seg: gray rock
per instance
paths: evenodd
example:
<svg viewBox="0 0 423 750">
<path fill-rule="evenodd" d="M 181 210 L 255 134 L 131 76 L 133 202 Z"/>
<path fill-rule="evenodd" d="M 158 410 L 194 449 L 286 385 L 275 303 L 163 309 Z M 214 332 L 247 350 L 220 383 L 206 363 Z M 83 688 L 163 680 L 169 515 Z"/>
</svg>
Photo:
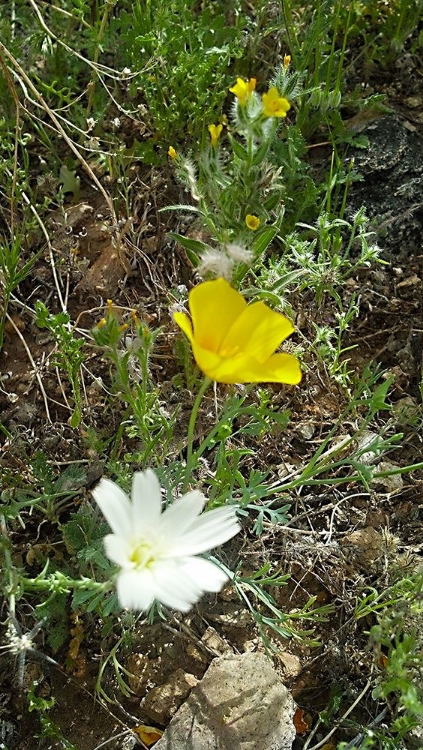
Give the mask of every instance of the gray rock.
<svg viewBox="0 0 423 750">
<path fill-rule="evenodd" d="M 241 655 L 224 656 L 214 660 L 203 678 L 192 691 L 188 699 L 175 716 L 161 739 L 155 746 L 155 750 L 291 750 L 295 735 L 293 720 L 295 705 L 291 696 L 267 658 L 263 654 L 245 653 Z"/>
<path fill-rule="evenodd" d="M 404 481 L 401 474 L 394 474 L 386 477 L 376 477 L 371 481 L 372 486 L 382 486 L 385 492 L 390 493 L 399 492 L 403 487 Z M 378 472 L 386 472 L 400 469 L 399 466 L 388 461 L 381 461 L 377 468 Z"/>
<path fill-rule="evenodd" d="M 423 139 L 416 127 L 411 127 L 400 118 L 394 115 L 387 115 L 370 124 L 363 132 L 370 142 L 367 149 L 352 149 L 349 155 L 354 154 L 354 171 L 361 176 L 362 181 L 353 184 L 348 198 L 347 211 L 348 220 L 362 205 L 366 206 L 366 213 L 371 221 L 371 229 L 376 232 L 377 244 L 383 248 L 383 258 L 400 263 L 404 262 L 411 256 L 421 254 L 421 239 L 423 228 Z"/>
</svg>

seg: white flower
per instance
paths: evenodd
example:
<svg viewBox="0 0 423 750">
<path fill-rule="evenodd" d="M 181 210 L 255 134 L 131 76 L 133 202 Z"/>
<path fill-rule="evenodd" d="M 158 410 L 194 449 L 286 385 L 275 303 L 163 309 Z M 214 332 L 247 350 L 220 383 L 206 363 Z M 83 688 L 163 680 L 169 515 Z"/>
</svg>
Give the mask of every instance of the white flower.
<svg viewBox="0 0 423 750">
<path fill-rule="evenodd" d="M 104 542 L 107 557 L 122 568 L 117 577 L 117 593 L 121 606 L 133 610 L 148 610 L 155 599 L 167 606 L 182 612 L 188 611 L 201 597 L 205 592 L 218 592 L 229 578 L 217 565 L 210 561 L 196 556 L 226 542 L 240 530 L 235 506 L 222 507 L 200 514 L 207 499 L 198 491 L 194 490 L 179 498 L 162 513 L 161 508 L 161 489 L 155 473 L 149 470 L 135 473 L 133 478 L 131 499 L 112 481 L 102 478 L 93 492 L 94 498 L 107 520 L 113 532 L 105 537 Z"/>
</svg>

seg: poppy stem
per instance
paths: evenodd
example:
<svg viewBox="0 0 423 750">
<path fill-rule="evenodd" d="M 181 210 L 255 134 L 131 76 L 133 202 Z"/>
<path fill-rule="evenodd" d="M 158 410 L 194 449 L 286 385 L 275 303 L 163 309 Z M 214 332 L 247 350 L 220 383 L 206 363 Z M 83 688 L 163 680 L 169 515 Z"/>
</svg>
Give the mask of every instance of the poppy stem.
<svg viewBox="0 0 423 750">
<path fill-rule="evenodd" d="M 193 449 L 194 431 L 199 409 L 200 404 L 206 390 L 212 382 L 210 378 L 206 376 L 202 383 L 193 405 L 190 417 L 187 436 L 187 454 L 185 476 L 183 488 L 183 492 L 187 491 L 188 486 L 193 468 Z"/>
</svg>

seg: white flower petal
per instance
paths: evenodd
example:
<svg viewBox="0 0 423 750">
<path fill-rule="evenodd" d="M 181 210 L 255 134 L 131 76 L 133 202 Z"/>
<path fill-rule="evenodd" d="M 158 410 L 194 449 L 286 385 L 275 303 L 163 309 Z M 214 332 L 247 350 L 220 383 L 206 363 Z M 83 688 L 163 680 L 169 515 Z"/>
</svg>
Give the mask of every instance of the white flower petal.
<svg viewBox="0 0 423 750">
<path fill-rule="evenodd" d="M 155 598 L 165 605 L 178 611 L 185 612 L 189 611 L 194 604 L 202 597 L 203 590 L 193 578 L 185 575 L 178 561 L 172 560 L 163 561 L 154 566 L 152 573 L 154 577 L 154 582 Z"/>
<path fill-rule="evenodd" d="M 136 534 L 150 529 L 156 530 L 161 513 L 161 488 L 156 474 L 150 469 L 143 472 L 136 472 L 133 478 L 131 498 L 132 500 L 133 530 Z"/>
<path fill-rule="evenodd" d="M 145 569 L 141 571 L 135 570 L 130 571 L 126 570 L 120 572 L 117 578 L 117 591 L 119 602 L 122 607 L 132 610 L 139 611 L 145 611 L 149 609 L 153 602 L 155 597 L 153 579 L 150 571 Z"/>
<path fill-rule="evenodd" d="M 202 588 L 203 592 L 219 592 L 228 580 L 228 575 L 220 568 L 215 564 L 208 560 L 198 557 L 188 557 L 182 560 L 181 572 L 188 577 L 195 583 Z"/>
<path fill-rule="evenodd" d="M 240 531 L 241 526 L 236 517 L 236 507 L 232 506 L 227 506 L 209 511 L 198 517 L 192 525 L 170 545 L 164 553 L 166 556 L 193 555 L 202 553 L 219 546 L 231 538 Z"/>
<path fill-rule="evenodd" d="M 131 505 L 129 499 L 120 487 L 109 479 L 102 478 L 92 493 L 95 500 L 109 524 L 113 532 L 119 535 L 126 536 L 132 532 L 132 518 Z"/>
<path fill-rule="evenodd" d="M 105 537 L 104 538 L 103 542 L 107 556 L 111 561 L 120 566 L 126 568 L 133 568 L 134 564 L 130 561 L 129 556 L 130 551 L 127 540 L 120 536 L 114 534 L 110 534 Z"/>
<path fill-rule="evenodd" d="M 173 504 L 168 507 L 162 515 L 160 521 L 160 535 L 165 545 L 171 543 L 192 526 L 203 509 L 206 499 L 201 492 L 194 490 L 177 499 Z"/>
</svg>

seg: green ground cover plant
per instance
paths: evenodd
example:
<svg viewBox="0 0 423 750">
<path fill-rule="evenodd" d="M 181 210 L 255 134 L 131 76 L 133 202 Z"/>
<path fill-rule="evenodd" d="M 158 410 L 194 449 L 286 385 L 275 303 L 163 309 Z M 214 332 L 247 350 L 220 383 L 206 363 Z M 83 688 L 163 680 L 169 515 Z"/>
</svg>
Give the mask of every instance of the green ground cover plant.
<svg viewBox="0 0 423 750">
<path fill-rule="evenodd" d="M 0 93 L 3 105 L 0 123 L 0 348 L 6 368 L 25 360 L 28 380 L 15 373 L 16 392 L 9 389 L 6 370 L 0 386 L 6 405 L 0 427 L 6 459 L 1 461 L 1 569 L 3 657 L 16 660 L 15 688 L 26 696 L 29 712 L 39 715 L 38 735 L 75 748 L 54 718 L 55 695 L 45 698 L 36 679 L 25 685 L 26 665 L 31 659 L 76 673 L 82 640 L 72 618 L 80 618 L 101 654 L 92 693 L 106 706 L 120 706 L 134 694 L 127 659 L 142 630 L 160 623 L 168 627 L 197 605 L 204 611 L 223 587 L 248 614 L 250 626 L 271 658 L 289 643 L 318 655 L 327 647 L 329 627 L 333 642 L 345 628 L 357 653 L 370 655 L 354 678 L 336 676 L 323 709 L 314 710 L 313 727 L 297 741 L 305 748 L 403 748 L 422 720 L 421 571 L 416 553 L 406 557 L 384 528 L 377 565 L 367 574 L 340 558 L 345 600 L 308 591 L 294 599 L 296 554 L 281 563 L 277 535 L 298 531 L 326 556 L 343 503 L 355 494 L 369 497 L 388 481 L 414 481 L 423 463 L 402 453 L 416 438 L 422 425 L 421 402 L 397 409 L 395 376 L 369 357 L 363 362 L 354 331 L 364 315 L 361 280 L 388 267 L 364 207 L 349 212 L 350 189 L 359 180 L 350 149 L 366 148 L 368 138 L 345 124 L 353 114 L 390 109 L 377 92 L 367 95 L 348 84 L 356 48 L 364 61 L 391 66 L 408 50 L 419 51 L 422 10 L 418 2 L 298 2 L 208 3 L 75 0 L 58 4 L 21 0 L 10 4 L 0 19 Z M 95 245 L 94 221 L 107 250 L 91 298 L 83 285 L 94 265 L 84 235 Z M 147 239 L 159 234 L 149 221 L 153 203 L 161 244 L 149 255 Z M 89 206 L 77 234 L 69 216 L 80 205 Z M 103 285 L 112 257 L 116 260 L 114 291 Z M 310 428 L 312 388 L 323 404 Z M 328 496 L 330 521 L 312 526 Z M 359 522 L 341 517 L 341 539 Z M 310 156 L 315 147 L 327 148 L 317 169 Z M 142 208 L 140 190 L 154 184 Z M 36 382 L 37 406 L 27 397 Z M 144 302 L 153 288 L 154 306 Z"/>
</svg>

